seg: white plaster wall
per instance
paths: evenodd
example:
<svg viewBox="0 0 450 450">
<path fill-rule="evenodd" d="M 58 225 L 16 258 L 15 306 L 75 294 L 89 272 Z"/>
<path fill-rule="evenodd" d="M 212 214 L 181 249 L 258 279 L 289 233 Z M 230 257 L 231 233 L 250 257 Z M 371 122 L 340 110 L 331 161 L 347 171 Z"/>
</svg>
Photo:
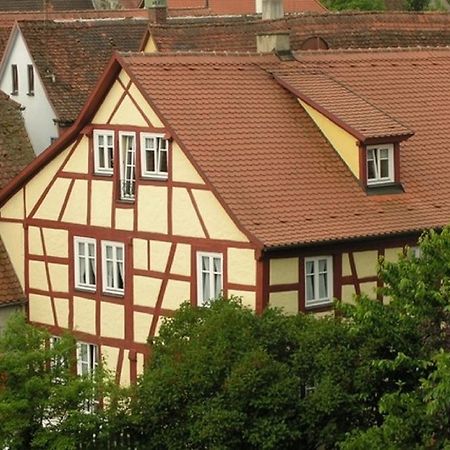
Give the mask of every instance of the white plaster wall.
<svg viewBox="0 0 450 450">
<path fill-rule="evenodd" d="M 22 35 L 19 30 L 16 36 L 11 48 L 9 56 L 4 62 L 0 82 L 0 89 L 10 96 L 12 89 L 12 82 L 11 65 L 16 64 L 18 68 L 18 74 L 19 90 L 18 95 L 12 95 L 11 98 L 22 105 L 25 109 L 23 113 L 25 124 L 30 140 L 36 154 L 40 153 L 51 144 L 51 137 L 58 138 L 58 129 L 52 120 L 57 117 L 47 97 L 40 77 L 29 53 Z M 34 96 L 28 95 L 28 80 L 27 65 L 33 64 L 34 68 Z"/>
<path fill-rule="evenodd" d="M 256 13 L 262 13 L 262 0 L 255 0 L 256 2 Z"/>
</svg>

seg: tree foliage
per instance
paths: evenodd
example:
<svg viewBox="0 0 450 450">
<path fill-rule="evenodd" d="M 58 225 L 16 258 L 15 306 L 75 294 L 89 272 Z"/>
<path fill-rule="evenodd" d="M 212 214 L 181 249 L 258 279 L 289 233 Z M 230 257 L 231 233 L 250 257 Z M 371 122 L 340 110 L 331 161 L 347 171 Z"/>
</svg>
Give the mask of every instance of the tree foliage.
<svg viewBox="0 0 450 450">
<path fill-rule="evenodd" d="M 23 315 L 17 315 L 12 317 L 0 339 L 0 374 L 2 374 L 2 387 L 0 391 L 0 448 L 19 449 L 78 449 L 81 444 L 87 448 L 92 442 L 93 436 L 100 435 L 100 430 L 106 430 L 106 425 L 113 422 L 110 418 L 118 415 L 117 395 L 115 395 L 117 388 L 105 371 L 100 368 L 93 377 L 78 377 L 75 372 L 75 341 L 70 335 L 64 336 L 52 346 L 49 345 L 50 333 L 27 324 Z M 87 406 L 106 395 L 111 399 L 109 407 L 94 414 L 86 412 Z"/>
<path fill-rule="evenodd" d="M 54 349 L 45 345 L 49 334 L 25 324 L 24 319 L 16 318 L 0 340 L 0 371 L 3 375 L 3 388 L 0 392 L 0 445 L 11 448 L 62 449 L 111 447 L 114 437 L 128 433 L 135 436 L 134 447 L 149 449 L 280 449 L 315 448 L 353 450 L 368 448 L 376 450 L 389 449 L 450 448 L 450 228 L 439 233 L 431 231 L 421 238 L 419 258 L 409 252 L 396 263 L 381 262 L 379 272 L 385 287 L 378 293 L 386 299 L 384 303 L 365 297 L 358 298 L 354 304 L 336 304 L 337 315 L 322 318 L 306 315 L 287 316 L 275 308 L 258 315 L 243 307 L 237 298 L 214 300 L 205 308 L 195 308 L 185 303 L 173 317 L 165 320 L 158 335 L 150 344 L 151 358 L 143 376 L 127 395 L 114 390 L 109 378 L 100 370 L 95 379 L 78 378 L 73 372 L 74 340 L 67 336 Z M 104 399 L 104 407 L 91 414 L 85 414 L 83 406 L 92 398 Z M 70 362 L 66 364 L 49 364 L 53 360 Z"/>
<path fill-rule="evenodd" d="M 324 3 L 327 8 L 331 10 L 340 11 L 358 10 L 365 11 L 381 11 L 385 9 L 384 0 L 325 0 Z"/>
</svg>

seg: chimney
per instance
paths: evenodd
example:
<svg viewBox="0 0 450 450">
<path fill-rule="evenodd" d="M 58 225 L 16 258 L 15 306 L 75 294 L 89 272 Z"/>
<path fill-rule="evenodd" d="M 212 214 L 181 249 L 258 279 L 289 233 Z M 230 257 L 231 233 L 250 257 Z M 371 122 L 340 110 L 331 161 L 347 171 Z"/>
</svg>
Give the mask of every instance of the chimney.
<svg viewBox="0 0 450 450">
<path fill-rule="evenodd" d="M 257 34 L 256 38 L 257 42 L 257 53 L 270 53 L 274 52 L 281 56 L 287 56 L 291 54 L 290 41 L 290 35 L 289 31 L 279 31 L 275 32 L 268 32 Z"/>
<path fill-rule="evenodd" d="M 262 0 L 262 20 L 270 20 L 279 19 L 284 17 L 283 0 Z"/>
<path fill-rule="evenodd" d="M 145 7 L 148 11 L 148 15 L 150 23 L 165 23 L 167 19 L 167 0 L 145 0 Z"/>
</svg>

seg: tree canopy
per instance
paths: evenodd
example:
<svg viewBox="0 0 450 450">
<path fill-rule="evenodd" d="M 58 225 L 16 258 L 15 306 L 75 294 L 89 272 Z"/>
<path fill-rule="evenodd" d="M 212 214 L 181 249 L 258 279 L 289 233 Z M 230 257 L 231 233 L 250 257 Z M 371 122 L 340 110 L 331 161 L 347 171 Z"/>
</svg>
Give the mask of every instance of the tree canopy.
<svg viewBox="0 0 450 450">
<path fill-rule="evenodd" d="M 184 304 L 174 316 L 165 320 L 158 336 L 149 343 L 151 356 L 144 374 L 130 391 L 116 388 L 110 376 L 100 368 L 93 377 L 77 377 L 73 369 L 75 341 L 69 335 L 49 347 L 50 334 L 25 323 L 24 318 L 14 318 L 0 340 L 0 370 L 4 385 L 0 392 L 0 445 L 14 449 L 129 448 L 118 444 L 117 436 L 133 436 L 126 445 L 148 449 L 280 449 L 315 448 L 353 450 L 364 448 L 380 449 L 448 448 L 450 444 L 450 228 L 440 233 L 431 231 L 421 238 L 419 257 L 408 251 L 395 263 L 381 261 L 379 271 L 384 287 L 378 294 L 384 297 L 384 303 L 365 297 L 357 298 L 354 304 L 336 304 L 336 314 L 321 318 L 302 314 L 289 316 L 277 309 L 269 309 L 259 316 L 242 306 L 238 298 L 213 300 L 207 307 L 197 308 Z M 86 404 L 95 401 L 98 408 L 86 414 Z"/>
</svg>

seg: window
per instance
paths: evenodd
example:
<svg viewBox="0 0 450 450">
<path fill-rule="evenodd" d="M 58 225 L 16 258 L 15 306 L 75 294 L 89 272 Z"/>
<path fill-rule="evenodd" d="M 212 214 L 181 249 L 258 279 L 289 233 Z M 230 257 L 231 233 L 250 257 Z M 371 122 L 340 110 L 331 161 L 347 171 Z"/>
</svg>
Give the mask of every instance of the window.
<svg viewBox="0 0 450 450">
<path fill-rule="evenodd" d="M 118 294 L 124 294 L 124 244 L 115 242 L 102 241 L 103 291 L 107 293 Z"/>
<path fill-rule="evenodd" d="M 77 374 L 83 376 L 92 374 L 95 370 L 97 366 L 98 360 L 98 350 L 97 346 L 93 344 L 79 342 L 77 345 Z"/>
<path fill-rule="evenodd" d="M 78 237 L 74 237 L 75 271 L 75 287 L 79 289 L 94 291 L 96 288 L 96 241 L 93 239 Z"/>
<path fill-rule="evenodd" d="M 305 279 L 306 291 L 305 306 L 308 307 L 330 303 L 332 300 L 332 256 L 322 256 L 318 257 L 305 258 Z"/>
<path fill-rule="evenodd" d="M 14 65 L 11 65 L 12 88 L 11 95 L 18 95 L 19 91 L 18 78 L 18 69 L 17 65 L 13 64 Z"/>
<path fill-rule="evenodd" d="M 367 146 L 367 184 L 371 185 L 392 182 L 394 181 L 394 153 L 392 144 L 386 144 L 388 145 L 372 146 Z"/>
<path fill-rule="evenodd" d="M 28 83 L 28 95 L 32 96 L 33 94 L 34 96 L 34 70 L 33 65 L 27 65 Z"/>
<path fill-rule="evenodd" d="M 199 305 L 203 305 L 210 299 L 216 298 L 220 295 L 223 288 L 223 259 L 221 254 L 213 253 L 197 253 L 197 280 L 198 302 Z"/>
<path fill-rule="evenodd" d="M 134 200 L 135 194 L 135 158 L 136 152 L 135 137 L 135 133 L 120 133 L 120 198 L 123 200 Z"/>
<path fill-rule="evenodd" d="M 166 179 L 168 175 L 168 141 L 164 139 L 164 135 L 150 134 L 143 134 L 141 136 L 141 156 L 142 176 L 144 177 L 159 178 Z"/>
<path fill-rule="evenodd" d="M 104 174 L 111 175 L 113 172 L 114 148 L 114 131 L 101 131 L 95 130 L 93 135 L 94 137 L 94 156 L 95 172 L 99 174 Z"/>
</svg>

